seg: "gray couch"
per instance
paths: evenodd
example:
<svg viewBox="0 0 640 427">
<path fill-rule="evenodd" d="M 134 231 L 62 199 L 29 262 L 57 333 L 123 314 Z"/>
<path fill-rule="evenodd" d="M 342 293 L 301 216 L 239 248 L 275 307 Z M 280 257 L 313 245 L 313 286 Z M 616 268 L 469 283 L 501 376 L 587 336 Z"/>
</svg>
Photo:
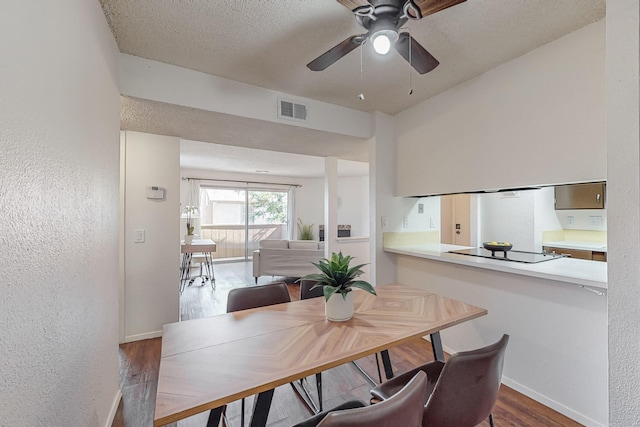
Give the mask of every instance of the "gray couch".
<svg viewBox="0 0 640 427">
<path fill-rule="evenodd" d="M 324 242 L 301 240 L 264 240 L 260 242 L 260 249 L 253 252 L 253 275 L 257 283 L 258 277 L 268 275 L 273 276 L 302 277 L 308 274 L 320 272 L 311 262 L 317 262 L 324 257 Z"/>
</svg>

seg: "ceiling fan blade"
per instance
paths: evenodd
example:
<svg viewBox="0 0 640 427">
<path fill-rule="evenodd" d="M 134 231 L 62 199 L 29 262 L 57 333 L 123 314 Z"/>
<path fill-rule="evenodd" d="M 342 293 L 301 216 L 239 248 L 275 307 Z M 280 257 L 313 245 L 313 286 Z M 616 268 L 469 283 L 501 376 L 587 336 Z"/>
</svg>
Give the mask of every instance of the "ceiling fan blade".
<svg viewBox="0 0 640 427">
<path fill-rule="evenodd" d="M 413 0 L 413 2 L 420 10 L 422 17 L 430 15 L 445 9 L 463 2 L 467 0 Z"/>
<path fill-rule="evenodd" d="M 438 60 L 427 51 L 414 39 L 409 37 L 408 33 L 405 32 L 400 34 L 398 40 L 394 46 L 397 52 L 408 62 L 410 62 L 412 67 L 421 74 L 424 74 L 431 71 L 436 68 L 439 64 Z M 411 40 L 411 52 L 409 52 L 409 40 Z"/>
<path fill-rule="evenodd" d="M 370 6 L 370 3 L 366 0 L 337 0 L 339 3 L 353 11 L 354 10 L 360 7 L 366 6 Z"/>
<path fill-rule="evenodd" d="M 306 65 L 311 71 L 322 71 L 347 54 L 362 44 L 363 36 L 365 35 L 358 35 L 354 36 L 351 36 L 332 48 Z"/>
</svg>

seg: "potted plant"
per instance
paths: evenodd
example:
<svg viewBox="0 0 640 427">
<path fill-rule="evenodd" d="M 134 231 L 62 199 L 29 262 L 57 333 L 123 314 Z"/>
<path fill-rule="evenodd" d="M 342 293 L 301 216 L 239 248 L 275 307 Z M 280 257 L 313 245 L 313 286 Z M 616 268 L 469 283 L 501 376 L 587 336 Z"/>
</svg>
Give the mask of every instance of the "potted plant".
<svg viewBox="0 0 640 427">
<path fill-rule="evenodd" d="M 313 228 L 314 224 L 308 225 L 304 225 L 302 222 L 300 218 L 298 218 L 298 223 L 299 239 L 302 240 L 314 240 Z"/>
<path fill-rule="evenodd" d="M 183 215 L 186 219 L 186 230 L 187 232 L 184 239 L 186 244 L 191 244 L 194 237 L 193 232 L 194 234 L 194 228 L 196 228 L 192 225 L 192 221 L 195 214 L 197 214 L 197 206 L 185 206 L 183 210 Z"/>
<path fill-rule="evenodd" d="M 360 268 L 367 264 L 362 264 L 351 267 L 349 265 L 353 257 L 349 256 L 345 256 L 341 253 L 332 253 L 330 259 L 323 258 L 317 263 L 312 263 L 322 272 L 308 275 L 298 280 L 312 280 L 317 282 L 311 289 L 323 286 L 323 292 L 325 300 L 325 312 L 327 319 L 334 321 L 345 321 L 353 318 L 354 307 L 353 288 L 359 288 L 376 296 L 376 292 L 371 284 L 362 280 L 357 280 L 358 277 L 364 273 Z"/>
</svg>

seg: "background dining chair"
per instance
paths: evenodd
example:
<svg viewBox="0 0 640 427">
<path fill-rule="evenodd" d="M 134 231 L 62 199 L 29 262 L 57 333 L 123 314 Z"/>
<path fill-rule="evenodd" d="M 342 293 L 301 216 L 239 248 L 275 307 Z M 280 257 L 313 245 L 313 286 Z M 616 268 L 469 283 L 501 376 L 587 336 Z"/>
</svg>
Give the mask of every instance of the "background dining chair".
<svg viewBox="0 0 640 427">
<path fill-rule="evenodd" d="M 358 401 L 350 401 L 331 410 L 317 415 L 294 426 L 295 427 L 369 427 L 373 426 L 380 427 L 420 427 L 422 424 L 423 410 L 427 396 L 427 377 L 424 372 L 420 371 L 407 382 L 395 395 L 384 401 L 375 405 L 367 406 L 363 403 Z"/>
<path fill-rule="evenodd" d="M 488 417 L 491 426 L 494 426 L 492 409 L 496 401 L 501 381 L 505 352 L 509 337 L 506 333 L 500 340 L 489 346 L 474 350 L 456 353 L 446 362 L 434 361 L 399 375 L 373 389 L 371 393 L 373 397 L 372 402 L 383 401 L 391 397 L 418 372 L 424 371 L 428 378 L 427 389 L 430 395 L 424 408 L 423 426 L 435 427 L 439 426 L 474 427 Z"/>
<path fill-rule="evenodd" d="M 227 302 L 227 313 L 289 302 L 291 301 L 286 283 L 282 282 L 275 282 L 270 284 L 241 288 L 236 288 L 229 291 Z M 241 426 L 244 426 L 245 410 L 245 399 L 243 398 L 241 402 Z"/>
<path fill-rule="evenodd" d="M 268 284 L 241 288 L 236 288 L 229 291 L 227 301 L 227 313 L 289 302 L 291 301 L 286 283 L 282 282 L 276 282 Z"/>
</svg>

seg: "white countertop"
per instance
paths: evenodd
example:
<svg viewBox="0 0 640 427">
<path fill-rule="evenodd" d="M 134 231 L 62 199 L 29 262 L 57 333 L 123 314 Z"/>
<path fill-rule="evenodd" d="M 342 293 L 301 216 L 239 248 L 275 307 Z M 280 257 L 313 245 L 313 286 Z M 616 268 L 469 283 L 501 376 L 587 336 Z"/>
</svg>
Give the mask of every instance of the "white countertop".
<svg viewBox="0 0 640 427">
<path fill-rule="evenodd" d="M 607 247 L 606 243 L 596 242 L 589 242 L 573 241 L 563 240 L 565 241 L 545 242 L 544 241 L 543 246 L 551 246 L 561 248 L 582 250 L 602 252 L 607 252 Z"/>
<path fill-rule="evenodd" d="M 607 289 L 607 262 L 602 262 L 569 258 L 565 257 L 532 264 L 509 261 L 497 260 L 479 257 L 448 253 L 452 250 L 469 249 L 469 247 L 443 244 L 423 244 L 402 246 L 385 247 L 384 251 L 439 261 L 498 271 L 535 277 L 551 280 L 571 283 L 583 287 L 600 292 Z"/>
</svg>

